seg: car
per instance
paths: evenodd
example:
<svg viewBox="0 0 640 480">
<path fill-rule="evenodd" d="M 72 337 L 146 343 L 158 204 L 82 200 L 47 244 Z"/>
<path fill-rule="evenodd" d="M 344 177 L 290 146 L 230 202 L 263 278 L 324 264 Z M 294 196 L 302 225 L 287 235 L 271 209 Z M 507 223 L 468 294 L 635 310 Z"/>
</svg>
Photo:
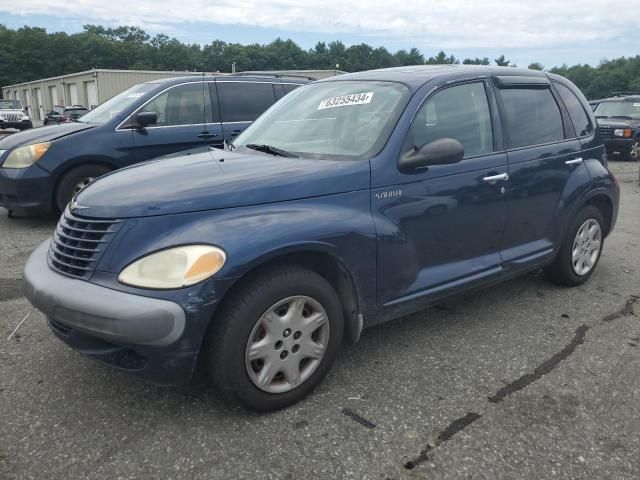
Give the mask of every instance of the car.
<svg viewBox="0 0 640 480">
<path fill-rule="evenodd" d="M 82 116 L 88 112 L 88 109 L 81 105 L 67 106 L 69 107 L 59 106 L 54 106 L 53 110 L 47 112 L 43 123 L 45 125 L 65 123 L 76 121 Z"/>
<path fill-rule="evenodd" d="M 611 97 L 601 101 L 595 111 L 595 115 L 603 138 L 607 153 L 611 155 L 615 155 L 635 162 L 640 161 L 640 93 L 638 94 L 627 94 Z"/>
<path fill-rule="evenodd" d="M 46 315 L 52 333 L 73 348 L 105 364 L 164 385 L 188 381 L 199 363 L 207 368 L 214 383 L 224 395 L 256 411 L 271 411 L 291 405 L 310 393 L 328 372 L 344 340 L 357 341 L 363 329 L 422 309 L 454 294 L 497 283 L 543 267 L 550 280 L 570 287 L 584 283 L 594 273 L 605 239 L 616 225 L 620 188 L 608 169 L 602 139 L 587 100 L 571 82 L 554 74 L 511 68 L 468 66 L 415 66 L 348 74 L 303 86 L 278 102 L 223 150 L 208 149 L 149 162 L 106 175 L 79 193 L 63 214 L 53 236 L 32 253 L 23 272 L 28 300 Z"/>
<path fill-rule="evenodd" d="M 202 146 L 222 147 L 224 143 L 240 133 L 265 110 L 290 91 L 309 81 L 305 79 L 262 75 L 250 76 L 234 76 L 186 77 L 156 80 L 134 86 L 115 96 L 74 121 L 44 127 L 12 135 L 0 140 L 0 206 L 5 207 L 11 215 L 45 215 L 62 212 L 71 198 L 94 179 L 111 171 L 161 156 Z"/>
<path fill-rule="evenodd" d="M 19 100 L 5 99 L 0 99 L 0 129 L 13 129 L 24 130 L 34 128 L 30 118 L 27 114 L 22 104 Z"/>
<path fill-rule="evenodd" d="M 597 107 L 602 101 L 601 99 L 596 99 L 598 100 L 592 100 L 588 102 L 591 108 L 594 112 Z"/>
</svg>

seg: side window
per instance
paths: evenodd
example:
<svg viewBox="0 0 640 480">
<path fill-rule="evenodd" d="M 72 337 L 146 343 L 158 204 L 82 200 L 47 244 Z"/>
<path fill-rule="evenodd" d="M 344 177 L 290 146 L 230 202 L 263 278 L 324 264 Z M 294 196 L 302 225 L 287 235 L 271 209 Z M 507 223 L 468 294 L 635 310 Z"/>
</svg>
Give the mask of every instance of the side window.
<svg viewBox="0 0 640 480">
<path fill-rule="evenodd" d="M 403 151 L 407 152 L 411 149 L 417 149 L 426 144 L 438 139 L 449 137 L 457 140 L 464 146 L 464 156 L 468 157 L 493 152 L 493 136 L 490 112 L 484 85 L 481 81 L 447 88 L 433 95 L 421 108 L 417 114 L 409 130 Z"/>
<path fill-rule="evenodd" d="M 210 92 L 206 84 L 200 82 L 181 85 L 171 88 L 157 97 L 142 108 L 140 111 L 145 112 L 155 112 L 158 118 L 157 123 L 153 126 L 172 126 L 202 124 L 203 122 L 212 123 L 212 118 Z"/>
<path fill-rule="evenodd" d="M 275 102 L 274 91 L 271 83 L 228 82 L 221 81 L 217 83 L 222 120 L 222 122 L 232 122 L 253 121 Z"/>
<path fill-rule="evenodd" d="M 584 109 L 580 101 L 574 93 L 569 88 L 562 84 L 558 83 L 554 83 L 555 86 L 562 100 L 566 107 L 576 132 L 579 137 L 585 136 L 592 132 L 593 128 L 589 118 Z"/>
<path fill-rule="evenodd" d="M 564 140 L 563 124 L 560 110 L 549 88 L 505 88 L 500 90 L 500 94 L 504 107 L 505 121 L 509 139 L 509 147 L 514 148 L 537 145 Z"/>
</svg>

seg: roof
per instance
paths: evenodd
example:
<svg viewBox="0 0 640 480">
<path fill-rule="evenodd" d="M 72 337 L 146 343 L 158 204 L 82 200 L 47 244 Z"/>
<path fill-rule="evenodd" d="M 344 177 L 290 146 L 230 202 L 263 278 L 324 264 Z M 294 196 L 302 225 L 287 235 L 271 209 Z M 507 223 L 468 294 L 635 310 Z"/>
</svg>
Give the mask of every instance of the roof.
<svg viewBox="0 0 640 480">
<path fill-rule="evenodd" d="M 599 102 L 603 103 L 608 102 L 616 102 L 627 101 L 640 102 L 640 94 L 636 95 L 629 95 L 609 97 L 605 99 L 600 100 Z"/>
<path fill-rule="evenodd" d="M 481 77 L 515 75 L 519 76 L 546 77 L 546 74 L 541 71 L 508 67 L 473 65 L 417 65 L 380 69 L 346 74 L 321 80 L 322 82 L 331 81 L 360 80 L 379 81 L 393 81 L 403 83 L 415 90 L 429 81 L 439 77 L 450 76 Z"/>
<path fill-rule="evenodd" d="M 274 75 L 245 75 L 237 76 L 225 74 L 226 75 L 209 75 L 211 74 L 194 77 L 190 77 L 186 80 L 185 77 L 173 77 L 154 79 L 142 83 L 153 84 L 162 84 L 179 83 L 187 81 L 194 82 L 200 81 L 243 82 L 261 82 L 277 80 L 284 83 L 290 83 L 303 84 L 308 83 L 308 79 L 298 78 L 292 78 L 288 77 L 284 78 Z"/>
</svg>

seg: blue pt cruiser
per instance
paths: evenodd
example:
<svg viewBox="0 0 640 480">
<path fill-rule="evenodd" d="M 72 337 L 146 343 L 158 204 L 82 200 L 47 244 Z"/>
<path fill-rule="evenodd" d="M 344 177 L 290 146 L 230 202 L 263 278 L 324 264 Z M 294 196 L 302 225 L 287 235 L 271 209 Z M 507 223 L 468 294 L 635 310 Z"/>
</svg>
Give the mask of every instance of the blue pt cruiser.
<svg viewBox="0 0 640 480">
<path fill-rule="evenodd" d="M 253 410 L 269 411 L 294 403 L 309 393 L 326 375 L 343 340 L 356 341 L 364 328 L 421 309 L 444 297 L 497 282 L 543 267 L 550 280 L 569 286 L 584 283 L 595 270 L 605 239 L 615 226 L 620 190 L 608 167 L 598 127 L 586 99 L 575 86 L 562 77 L 539 72 L 497 67 L 419 66 L 349 74 L 300 87 L 268 110 L 225 150 L 208 148 L 135 166 L 102 177 L 80 192 L 66 209 L 52 237 L 33 252 L 25 268 L 28 299 L 47 316 L 52 332 L 73 348 L 108 365 L 166 385 L 189 380 L 200 358 L 219 390 Z"/>
</svg>

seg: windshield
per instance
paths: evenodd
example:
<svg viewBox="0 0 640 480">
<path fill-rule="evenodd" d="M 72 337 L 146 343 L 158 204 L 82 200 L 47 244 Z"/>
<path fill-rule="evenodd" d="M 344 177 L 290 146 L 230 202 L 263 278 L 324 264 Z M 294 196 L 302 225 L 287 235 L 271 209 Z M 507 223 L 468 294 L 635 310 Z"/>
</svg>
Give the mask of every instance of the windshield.
<svg viewBox="0 0 640 480">
<path fill-rule="evenodd" d="M 264 146 L 273 147 L 294 155 L 303 157 L 353 160 L 371 157 L 379 152 L 386 142 L 410 96 L 408 88 L 401 84 L 389 82 L 359 81 L 333 81 L 318 83 L 299 88 L 286 96 L 261 116 L 232 143 L 233 147 L 241 149 L 258 146 L 264 151 Z"/>
<path fill-rule="evenodd" d="M 78 119 L 79 122 L 86 123 L 102 124 L 108 121 L 130 106 L 146 93 L 158 87 L 157 84 L 144 83 L 136 85 L 106 101 Z"/>
<path fill-rule="evenodd" d="M 0 109 L 5 109 L 22 110 L 22 106 L 20 101 L 18 100 L 0 100 Z"/>
<path fill-rule="evenodd" d="M 599 104 L 595 111 L 595 115 L 598 117 L 623 117 L 640 118 L 640 100 L 634 101 L 619 101 L 603 102 Z"/>
</svg>

